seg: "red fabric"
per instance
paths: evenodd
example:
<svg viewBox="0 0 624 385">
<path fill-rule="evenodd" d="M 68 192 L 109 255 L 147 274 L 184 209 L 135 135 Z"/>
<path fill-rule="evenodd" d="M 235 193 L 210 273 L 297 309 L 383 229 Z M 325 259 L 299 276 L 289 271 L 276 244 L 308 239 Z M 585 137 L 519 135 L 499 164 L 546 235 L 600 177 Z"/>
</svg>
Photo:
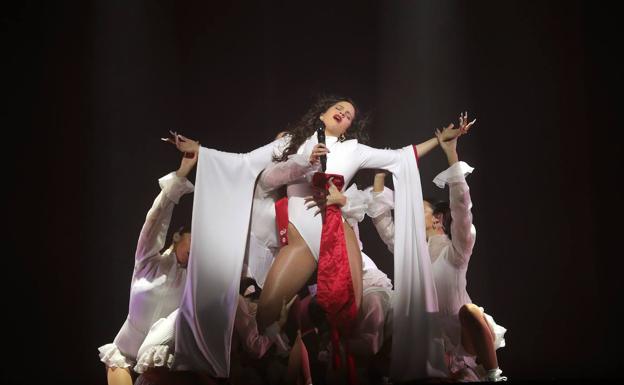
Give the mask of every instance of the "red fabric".
<svg viewBox="0 0 624 385">
<path fill-rule="evenodd" d="M 413 145 L 413 148 L 416 159 L 417 165 L 419 161 L 419 154 L 418 156 L 417 146 L 415 145 Z"/>
<path fill-rule="evenodd" d="M 349 335 L 354 325 L 357 312 L 344 232 L 342 218 L 341 208 L 335 204 L 326 207 L 323 221 L 317 275 L 317 301 L 327 314 L 328 319 L 331 330 L 331 339 L 333 347 L 334 362 L 335 368 L 341 367 L 340 348 L 340 337 Z M 316 173 L 313 178 L 313 184 L 317 187 L 328 190 L 330 177 L 338 189 L 342 190 L 344 183 L 344 178 L 340 175 L 320 173 Z M 349 354 L 348 345 L 346 351 L 349 376 L 349 382 L 354 385 L 355 375 L 355 369 L 353 357 Z"/>
<path fill-rule="evenodd" d="M 279 240 L 282 247 L 288 244 L 288 233 L 287 235 L 289 221 L 288 216 L 288 197 L 283 197 L 275 203 L 276 221 L 279 236 Z"/>
</svg>

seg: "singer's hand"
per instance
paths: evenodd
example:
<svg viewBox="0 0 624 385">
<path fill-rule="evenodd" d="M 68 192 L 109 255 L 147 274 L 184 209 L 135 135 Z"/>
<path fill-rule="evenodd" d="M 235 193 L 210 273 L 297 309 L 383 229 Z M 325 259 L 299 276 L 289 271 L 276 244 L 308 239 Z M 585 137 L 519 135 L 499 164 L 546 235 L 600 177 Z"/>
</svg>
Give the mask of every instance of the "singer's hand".
<svg viewBox="0 0 624 385">
<path fill-rule="evenodd" d="M 194 141 L 190 139 L 185 137 L 182 135 L 175 132 L 170 131 L 171 137 L 169 138 L 161 138 L 161 140 L 174 144 L 179 151 L 186 153 L 195 153 L 199 151 L 199 146 L 200 146 L 198 141 Z"/>
<path fill-rule="evenodd" d="M 310 155 L 309 160 L 310 164 L 314 164 L 319 162 L 321 156 L 329 153 L 329 151 L 325 145 L 321 143 L 316 145 L 315 145 Z"/>
<path fill-rule="evenodd" d="M 186 153 L 183 157 L 179 168 L 175 174 L 179 177 L 187 177 L 190 172 L 196 164 L 198 159 L 198 153 Z"/>
</svg>

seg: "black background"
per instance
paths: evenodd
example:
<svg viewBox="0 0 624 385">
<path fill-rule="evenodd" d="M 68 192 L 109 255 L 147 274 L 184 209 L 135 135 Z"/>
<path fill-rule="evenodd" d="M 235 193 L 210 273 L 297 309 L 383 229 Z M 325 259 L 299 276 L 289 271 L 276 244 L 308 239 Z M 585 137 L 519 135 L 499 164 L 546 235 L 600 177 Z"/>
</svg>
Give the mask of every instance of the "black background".
<svg viewBox="0 0 624 385">
<path fill-rule="evenodd" d="M 468 275 L 470 296 L 508 330 L 506 347 L 498 351 L 501 368 L 511 379 L 621 378 L 621 270 L 620 197 L 621 113 L 615 100 L 623 70 L 616 58 L 621 45 L 616 8 L 579 1 L 504 1 L 280 2 L 130 1 L 94 1 L 20 2 L 2 10 L 5 118 L 3 123 L 6 203 L 5 308 L 3 381 L 31 383 L 53 378 L 69 383 L 105 383 L 105 371 L 97 356 L 97 347 L 113 340 L 126 315 L 134 248 L 145 215 L 158 191 L 157 178 L 178 167 L 179 153 L 158 139 L 173 128 L 209 147 L 243 153 L 266 143 L 301 116 L 319 92 L 352 96 L 364 110 L 374 112 L 370 143 L 376 147 L 397 147 L 430 139 L 435 128 L 456 120 L 460 111 L 467 110 L 479 120 L 471 132 L 459 141 L 459 156 L 477 169 L 469 178 L 478 237 Z M 435 151 L 420 160 L 424 196 L 446 197 L 429 181 L 446 166 L 442 152 Z M 366 252 L 392 276 L 392 258 L 367 222 L 361 225 Z M 186 196 L 174 214 L 173 227 L 190 221 L 192 199 Z M 359 176 L 360 189 L 371 183 L 370 174 Z"/>
</svg>

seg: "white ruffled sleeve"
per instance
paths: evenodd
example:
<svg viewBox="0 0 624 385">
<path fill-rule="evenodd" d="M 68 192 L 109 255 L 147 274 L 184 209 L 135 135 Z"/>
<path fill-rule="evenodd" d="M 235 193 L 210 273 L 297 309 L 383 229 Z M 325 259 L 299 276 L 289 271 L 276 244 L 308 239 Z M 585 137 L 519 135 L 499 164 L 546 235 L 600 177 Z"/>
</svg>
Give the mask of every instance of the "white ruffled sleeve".
<svg viewBox="0 0 624 385">
<path fill-rule="evenodd" d="M 194 185 L 185 177 L 179 177 L 173 172 L 159 179 L 159 183 L 161 190 L 147 214 L 146 219 L 140 234 L 135 255 L 135 266 L 146 262 L 156 257 L 160 257 L 160 251 L 165 245 L 166 236 L 169 226 L 174 206 L 178 203 L 181 196 L 194 191 Z"/>
<path fill-rule="evenodd" d="M 384 190 L 381 192 L 373 192 L 372 187 L 370 187 L 365 190 L 371 197 L 371 201 L 368 207 L 367 213 L 371 218 L 375 218 L 384 213 L 384 212 L 388 212 L 394 209 L 394 191 L 384 186 Z"/>
<path fill-rule="evenodd" d="M 394 241 L 395 233 L 394 220 L 392 215 L 392 211 L 394 208 L 394 195 L 392 190 L 386 187 L 382 192 L 373 192 L 370 186 L 366 191 L 372 196 L 372 200 L 369 205 L 367 213 L 372 219 L 374 225 L 381 239 L 387 246 L 390 252 L 394 253 Z"/>
<path fill-rule="evenodd" d="M 132 366 L 133 362 L 129 359 L 125 357 L 114 343 L 109 343 L 98 348 L 99 352 L 100 360 L 105 364 L 107 368 L 128 368 Z"/>
<path fill-rule="evenodd" d="M 259 181 L 260 186 L 266 191 L 270 191 L 285 185 L 289 184 L 298 179 L 303 178 L 310 178 L 312 174 L 313 174 L 319 170 L 320 164 L 310 164 L 307 156 L 300 154 L 290 155 L 287 161 L 273 163 L 264 170 L 261 175 Z"/>
<path fill-rule="evenodd" d="M 352 184 L 343 194 L 346 198 L 346 204 L 341 208 L 343 216 L 348 223 L 352 226 L 357 223 L 363 220 L 367 211 L 372 198 L 371 194 L 365 191 L 359 190 L 355 184 Z"/>
<path fill-rule="evenodd" d="M 474 169 L 465 162 L 461 161 L 456 163 L 451 166 L 446 170 L 440 173 L 434 178 L 433 182 L 440 188 L 444 188 L 446 184 L 458 182 L 465 181 L 465 177 L 471 173 Z"/>
<path fill-rule="evenodd" d="M 457 162 L 441 173 L 434 179 L 434 183 L 440 188 L 444 188 L 445 184 L 449 184 L 450 194 L 450 200 L 449 204 L 452 218 L 450 233 L 451 231 L 452 251 L 448 255 L 449 261 L 454 265 L 458 267 L 465 267 L 468 263 L 475 243 L 476 235 L 476 230 L 473 224 L 473 217 L 471 211 L 472 204 L 469 192 L 469 188 L 464 177 L 471 173 L 474 169 L 464 162 Z"/>
</svg>

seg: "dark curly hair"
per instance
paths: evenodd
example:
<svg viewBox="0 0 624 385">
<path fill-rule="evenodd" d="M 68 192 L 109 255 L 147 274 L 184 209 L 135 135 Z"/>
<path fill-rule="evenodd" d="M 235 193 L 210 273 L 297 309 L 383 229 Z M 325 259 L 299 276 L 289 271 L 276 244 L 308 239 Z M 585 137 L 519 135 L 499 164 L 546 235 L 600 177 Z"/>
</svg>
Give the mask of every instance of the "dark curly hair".
<svg viewBox="0 0 624 385">
<path fill-rule="evenodd" d="M 442 223 L 444 232 L 452 240 L 451 230 L 452 218 L 449 202 L 444 201 L 440 201 L 435 203 L 433 210 L 433 216 L 439 216 Z"/>
<path fill-rule="evenodd" d="M 371 116 L 360 113 L 353 99 L 332 95 L 321 95 L 297 123 L 286 131 L 290 137 L 290 141 L 288 146 L 280 156 L 274 156 L 274 160 L 279 162 L 287 160 L 289 155 L 295 154 L 308 137 L 312 135 L 319 126 L 319 117 L 331 107 L 337 103 L 344 101 L 349 102 L 354 108 L 356 113 L 349 129 L 344 133 L 345 139 L 356 139 L 361 143 L 368 143 L 368 138 L 367 127 Z"/>
</svg>

